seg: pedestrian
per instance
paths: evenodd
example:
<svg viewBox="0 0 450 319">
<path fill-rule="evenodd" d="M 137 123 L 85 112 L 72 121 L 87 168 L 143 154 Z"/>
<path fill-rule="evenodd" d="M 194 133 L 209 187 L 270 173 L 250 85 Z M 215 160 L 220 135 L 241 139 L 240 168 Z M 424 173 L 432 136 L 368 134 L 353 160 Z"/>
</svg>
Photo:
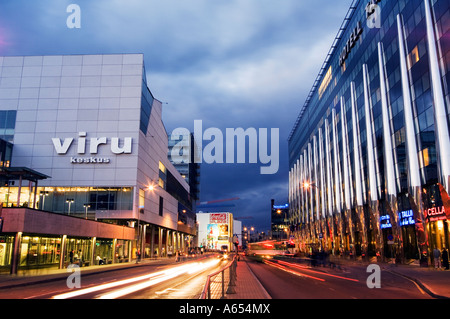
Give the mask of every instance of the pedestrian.
<svg viewBox="0 0 450 319">
<path fill-rule="evenodd" d="M 178 262 L 179 260 L 179 252 L 177 249 L 176 254 L 176 256 L 175 261 Z"/>
<path fill-rule="evenodd" d="M 73 262 L 74 254 L 74 250 L 71 250 L 69 254 L 70 264 L 74 263 Z"/>
<path fill-rule="evenodd" d="M 441 253 L 439 249 L 440 248 L 436 248 L 438 247 L 434 248 L 433 253 L 435 267 L 436 269 L 440 269 L 441 267 Z"/>
<path fill-rule="evenodd" d="M 449 270 L 449 255 L 447 250 L 444 246 L 442 253 L 442 262 L 443 268 L 444 266 L 446 270 Z"/>
</svg>

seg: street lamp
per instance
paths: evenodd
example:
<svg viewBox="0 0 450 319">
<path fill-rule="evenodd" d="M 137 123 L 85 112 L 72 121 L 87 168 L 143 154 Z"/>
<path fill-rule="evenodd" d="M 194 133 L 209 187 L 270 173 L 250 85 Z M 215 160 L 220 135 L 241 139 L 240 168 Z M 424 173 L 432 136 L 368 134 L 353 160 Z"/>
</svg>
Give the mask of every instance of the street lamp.
<svg viewBox="0 0 450 319">
<path fill-rule="evenodd" d="M 137 228 L 138 232 L 137 236 L 137 245 L 138 253 L 139 255 L 137 256 L 136 263 L 139 263 L 140 259 L 142 244 L 141 234 L 140 229 L 140 222 L 141 206 L 139 206 L 138 213 L 138 219 Z M 146 190 L 154 192 L 153 191 L 155 190 L 155 186 L 152 181 L 147 187 Z M 150 253 L 153 254 L 153 253 L 154 252 Z M 143 209 L 143 206 L 142 207 Z"/>
<path fill-rule="evenodd" d="M 89 207 L 90 209 L 90 205 L 87 203 L 83 205 L 85 209 L 85 219 L 87 219 L 87 212 Z"/>
<path fill-rule="evenodd" d="M 304 182 L 303 183 L 303 188 L 308 189 L 311 187 L 313 187 L 317 189 L 319 188 L 314 184 L 310 182 L 306 181 Z"/>
<path fill-rule="evenodd" d="M 68 209 L 68 215 L 70 215 L 70 211 L 71 205 L 74 201 L 74 200 L 73 198 L 70 198 L 66 199 L 66 202 L 69 204 Z"/>
</svg>

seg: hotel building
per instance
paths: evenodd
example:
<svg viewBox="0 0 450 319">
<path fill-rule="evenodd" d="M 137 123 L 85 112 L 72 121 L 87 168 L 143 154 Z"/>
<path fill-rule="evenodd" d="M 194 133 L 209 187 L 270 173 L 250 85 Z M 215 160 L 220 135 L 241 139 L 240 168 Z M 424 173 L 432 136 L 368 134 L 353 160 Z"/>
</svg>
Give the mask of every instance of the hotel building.
<svg viewBox="0 0 450 319">
<path fill-rule="evenodd" d="M 430 262 L 433 248 L 449 249 L 450 189 L 450 141 L 449 130 L 450 108 L 449 84 L 450 80 L 450 9 L 448 1 L 425 0 L 396 1 L 386 0 L 355 0 L 350 7 L 289 137 L 289 196 L 291 229 L 297 238 L 299 251 L 307 252 L 324 250 L 334 255 L 362 258 L 377 257 L 380 261 L 394 258 L 399 262 L 420 261 L 424 263 Z"/>
<path fill-rule="evenodd" d="M 36 267 L 66 267 L 72 257 L 69 251 L 81 252 L 84 261 L 91 264 L 99 257 L 108 263 L 131 261 L 139 250 L 142 257 L 168 256 L 188 247 L 195 233 L 195 220 L 189 222 L 181 215 L 192 210 L 188 185 L 167 158 L 168 136 L 162 121 L 162 103 L 154 98 L 148 87 L 142 54 L 113 54 L 109 55 L 0 56 L 0 133 L 1 143 L 0 198 L 2 202 L 0 244 L 0 267 L 12 271 Z"/>
</svg>

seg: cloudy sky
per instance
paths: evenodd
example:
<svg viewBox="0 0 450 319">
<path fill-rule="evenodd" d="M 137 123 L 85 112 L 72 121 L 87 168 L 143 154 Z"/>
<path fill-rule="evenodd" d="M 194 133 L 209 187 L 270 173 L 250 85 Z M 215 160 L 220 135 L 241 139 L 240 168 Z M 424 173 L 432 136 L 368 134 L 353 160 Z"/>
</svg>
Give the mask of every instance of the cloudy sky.
<svg viewBox="0 0 450 319">
<path fill-rule="evenodd" d="M 288 162 L 287 139 L 297 116 L 315 79 L 352 0 L 331 1 L 327 0 L 146 0 L 1 0 L 0 5 L 0 55 L 106 54 L 113 53 L 143 53 L 150 90 L 157 99 L 163 102 L 163 119 L 168 133 L 179 126 L 193 131 L 195 120 L 202 120 L 204 130 L 211 127 L 218 128 L 225 134 L 226 128 L 279 128 L 279 169 L 276 174 L 260 175 L 261 163 L 251 164 L 203 164 L 201 168 L 201 202 L 239 196 L 240 200 L 227 203 L 235 206 L 221 210 L 230 210 L 248 226 L 255 226 L 260 232 L 270 229 L 270 199 L 274 198 L 277 204 L 286 204 L 288 195 Z M 72 2 L 81 8 L 81 28 L 68 28 L 66 22 L 70 14 L 65 10 Z"/>
</svg>

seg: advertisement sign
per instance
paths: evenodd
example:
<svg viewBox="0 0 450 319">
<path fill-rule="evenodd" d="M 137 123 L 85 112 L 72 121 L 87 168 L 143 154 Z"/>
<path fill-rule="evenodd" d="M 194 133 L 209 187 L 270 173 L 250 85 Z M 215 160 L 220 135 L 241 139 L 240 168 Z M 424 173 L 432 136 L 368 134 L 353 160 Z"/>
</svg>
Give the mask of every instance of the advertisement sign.
<svg viewBox="0 0 450 319">
<path fill-rule="evenodd" d="M 427 209 L 425 209 L 425 218 L 426 218 L 430 221 L 445 220 L 447 219 L 444 206 L 440 207 L 435 207 Z"/>
<path fill-rule="evenodd" d="M 401 226 L 414 225 L 415 223 L 415 222 L 412 209 L 407 211 L 403 211 L 398 213 L 399 215 L 399 225 Z"/>
<path fill-rule="evenodd" d="M 210 224 L 228 224 L 228 214 L 226 213 L 211 213 L 210 216 Z"/>
</svg>

